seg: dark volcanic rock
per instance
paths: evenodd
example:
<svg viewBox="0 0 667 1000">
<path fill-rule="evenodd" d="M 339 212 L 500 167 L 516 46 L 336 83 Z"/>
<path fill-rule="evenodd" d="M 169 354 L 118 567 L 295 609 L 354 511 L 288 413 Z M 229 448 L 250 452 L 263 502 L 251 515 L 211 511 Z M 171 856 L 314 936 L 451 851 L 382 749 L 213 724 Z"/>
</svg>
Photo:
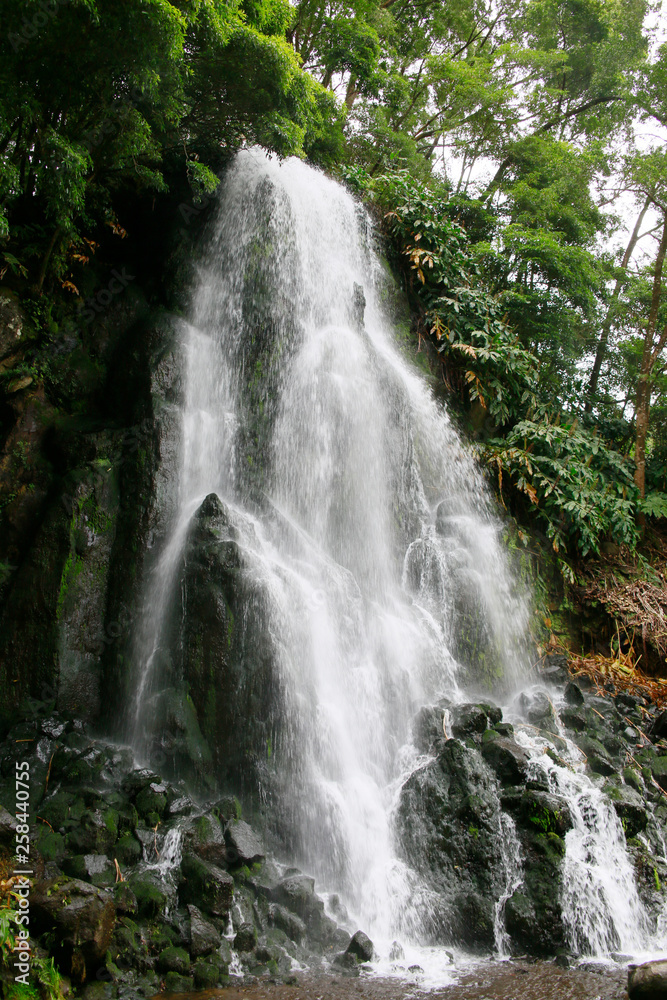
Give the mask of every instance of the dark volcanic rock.
<svg viewBox="0 0 667 1000">
<path fill-rule="evenodd" d="M 282 906 L 276 903 L 270 903 L 268 911 L 268 918 L 270 923 L 284 932 L 289 938 L 297 943 L 301 943 L 306 933 L 306 925 L 303 920 L 294 913 Z"/>
<path fill-rule="evenodd" d="M 316 899 L 314 891 L 315 882 L 313 878 L 302 874 L 288 876 L 278 884 L 272 892 L 273 900 L 283 906 L 305 919 L 312 909 Z"/>
<path fill-rule="evenodd" d="M 218 916 L 225 916 L 231 908 L 234 886 L 233 878 L 226 872 L 212 864 L 192 855 L 186 855 L 181 862 L 182 881 L 179 885 L 179 897 L 182 903 L 198 906 L 204 910 Z"/>
<path fill-rule="evenodd" d="M 228 856 L 223 825 L 217 816 L 211 812 L 199 816 L 187 821 L 184 833 L 184 842 L 187 851 L 195 854 L 204 860 L 220 867 L 226 866 L 228 862 Z"/>
<path fill-rule="evenodd" d="M 565 686 L 564 697 L 565 701 L 569 706 L 577 707 L 584 704 L 584 696 L 579 686 L 575 682 L 571 681 Z"/>
<path fill-rule="evenodd" d="M 638 833 L 645 829 L 648 819 L 645 803 L 641 795 L 634 789 L 626 785 L 609 784 L 604 787 L 604 791 L 611 800 L 615 810 L 620 818 L 627 838 L 634 837 Z"/>
<path fill-rule="evenodd" d="M 260 839 L 246 822 L 239 820 L 231 820 L 225 833 L 230 864 L 250 865 L 264 860 L 266 852 Z"/>
<path fill-rule="evenodd" d="M 451 709 L 452 719 L 452 732 L 454 736 L 461 738 L 476 734 L 481 734 L 490 726 L 502 720 L 502 710 L 496 706 L 483 703 L 477 704 L 468 703 L 455 706 Z"/>
<path fill-rule="evenodd" d="M 523 821 L 546 833 L 554 833 L 562 837 L 572 826 L 572 817 L 568 806 L 565 800 L 548 792 L 534 789 L 527 789 L 522 795 L 520 814 Z"/>
<path fill-rule="evenodd" d="M 495 778 L 479 752 L 452 739 L 446 742 L 436 760 L 413 773 L 402 787 L 397 816 L 397 824 L 404 856 L 416 867 L 440 896 L 440 907 L 433 917 L 442 938 L 474 948 L 487 948 L 493 945 L 493 902 L 501 893 L 502 852 L 500 808 Z"/>
<path fill-rule="evenodd" d="M 345 953 L 355 956 L 359 961 L 366 962 L 372 961 L 374 950 L 373 944 L 369 937 L 360 930 L 353 935 L 347 948 Z"/>
<path fill-rule="evenodd" d="M 68 970 L 76 980 L 81 981 L 99 967 L 110 944 L 116 916 L 115 907 L 111 897 L 105 892 L 81 880 L 60 878 L 38 883 L 33 886 L 30 898 L 31 932 L 54 932 L 56 941 L 56 953 L 64 956 Z"/>
<path fill-rule="evenodd" d="M 556 718 L 556 714 L 552 703 L 547 693 L 538 689 L 533 689 L 519 694 L 518 703 L 521 712 L 530 723 L 549 730 L 553 729 Z"/>
<path fill-rule="evenodd" d="M 249 952 L 253 950 L 257 943 L 257 937 L 254 925 L 248 922 L 244 922 L 239 928 L 234 938 L 233 946 L 236 951 Z"/>
<path fill-rule="evenodd" d="M 221 941 L 221 936 L 214 926 L 206 921 L 196 906 L 189 904 L 188 909 L 190 917 L 190 954 L 195 958 L 206 955 L 219 948 Z"/>
<path fill-rule="evenodd" d="M 493 730 L 489 730 L 485 735 L 482 745 L 482 756 L 493 769 L 502 785 L 515 785 L 525 780 L 529 758 L 528 753 L 510 738 L 496 734 Z"/>
</svg>

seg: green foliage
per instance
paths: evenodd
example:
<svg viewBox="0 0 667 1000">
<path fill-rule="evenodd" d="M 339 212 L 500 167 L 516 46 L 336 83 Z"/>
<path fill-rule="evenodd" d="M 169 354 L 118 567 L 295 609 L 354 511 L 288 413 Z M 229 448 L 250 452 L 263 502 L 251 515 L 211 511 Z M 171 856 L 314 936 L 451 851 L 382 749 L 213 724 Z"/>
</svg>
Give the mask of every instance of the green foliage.
<svg viewBox="0 0 667 1000">
<path fill-rule="evenodd" d="M 461 380 L 467 402 L 477 402 L 489 415 L 495 425 L 505 425 L 535 403 L 536 374 L 535 360 L 520 344 L 515 334 L 503 320 L 501 303 L 483 287 L 463 228 L 449 217 L 450 205 L 445 191 L 431 190 L 411 177 L 407 171 L 402 170 L 372 178 L 357 170 L 346 173 L 348 183 L 370 195 L 383 210 L 387 227 L 395 243 L 419 307 L 424 331 L 430 336 L 448 377 Z"/>
<path fill-rule="evenodd" d="M 657 492 L 649 492 L 644 498 L 640 499 L 639 504 L 640 509 L 644 515 L 659 519 L 667 518 L 667 493 Z"/>
<path fill-rule="evenodd" d="M 639 538 L 635 519 L 638 497 L 634 484 L 632 463 L 614 451 L 607 448 L 597 435 L 578 427 L 576 419 L 560 426 L 545 421 L 523 420 L 516 424 L 504 439 L 491 439 L 483 449 L 487 462 L 497 469 L 501 491 L 503 486 L 503 474 L 508 475 L 517 489 L 528 497 L 556 553 L 585 556 L 599 553 L 602 540 L 607 537 L 633 548 Z"/>
</svg>

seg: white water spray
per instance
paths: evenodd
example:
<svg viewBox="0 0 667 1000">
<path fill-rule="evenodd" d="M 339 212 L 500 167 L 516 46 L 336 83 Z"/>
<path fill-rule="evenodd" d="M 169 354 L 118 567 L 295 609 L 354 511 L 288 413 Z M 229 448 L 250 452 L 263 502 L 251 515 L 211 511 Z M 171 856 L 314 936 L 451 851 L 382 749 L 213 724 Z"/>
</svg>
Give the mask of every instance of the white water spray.
<svg viewBox="0 0 667 1000">
<path fill-rule="evenodd" d="M 177 516 L 153 571 L 135 649 L 137 680 L 132 725 L 137 746 L 150 734 L 154 706 L 169 667 L 165 634 L 191 518 L 206 495 L 216 492 L 226 506 L 237 540 L 265 598 L 286 726 L 282 743 L 273 752 L 274 767 L 283 773 L 281 809 L 291 820 L 290 851 L 318 880 L 318 888 L 341 891 L 352 914 L 386 954 L 395 935 L 417 942 L 427 934 L 432 891 L 397 853 L 392 817 L 398 787 L 417 762 L 411 746 L 410 722 L 418 708 L 458 694 L 460 684 L 474 680 L 475 663 L 503 673 L 510 690 L 523 677 L 526 612 L 508 571 L 481 475 L 425 382 L 400 356 L 380 302 L 387 282 L 372 246 L 372 231 L 366 215 L 342 187 L 298 161 L 276 162 L 257 150 L 241 153 L 225 179 L 208 257 L 195 298 L 190 325 L 183 328 L 185 371 Z M 601 875 L 620 854 L 613 822 L 609 857 L 591 857 L 591 831 L 611 818 L 587 778 L 554 765 L 548 774 L 569 801 L 578 826 L 568 841 L 566 914 L 574 947 L 592 954 L 611 947 L 632 949 L 643 930 L 634 909 L 621 919 L 619 902 Z M 501 955 L 508 950 L 502 912 L 521 875 L 516 837 L 506 828 L 505 887 L 496 904 L 496 944 Z M 632 884 L 616 873 L 625 893 Z"/>
</svg>

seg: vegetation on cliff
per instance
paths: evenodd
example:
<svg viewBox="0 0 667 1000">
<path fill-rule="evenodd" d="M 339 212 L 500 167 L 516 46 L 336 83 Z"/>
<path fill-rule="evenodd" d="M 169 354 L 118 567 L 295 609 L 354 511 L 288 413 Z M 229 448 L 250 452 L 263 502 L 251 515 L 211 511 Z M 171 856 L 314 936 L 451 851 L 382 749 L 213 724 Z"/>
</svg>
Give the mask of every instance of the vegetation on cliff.
<svg viewBox="0 0 667 1000">
<path fill-rule="evenodd" d="M 416 344 L 428 341 L 432 367 L 468 424 L 503 503 L 553 567 L 572 607 L 602 605 L 627 628 L 622 643 L 631 643 L 649 587 L 664 615 L 664 526 L 667 515 L 667 300 L 663 265 L 667 246 L 667 172 L 660 135 L 667 123 L 667 46 L 661 44 L 660 25 L 643 0 L 504 0 L 499 4 L 402 0 L 298 0 L 198 0 L 110 3 L 105 0 L 2 0 L 0 50 L 0 270 L 5 306 L 21 317 L 22 342 L 4 332 L 0 378 L 3 460 L 0 476 L 7 543 L 0 552 L 0 587 L 6 590 L 59 470 L 57 457 L 16 431 L 28 408 L 36 409 L 46 438 L 62 419 L 110 419 L 104 388 L 111 350 L 100 329 L 121 292 L 149 304 L 164 302 L 169 277 L 186 257 L 221 168 L 239 146 L 256 143 L 283 156 L 296 154 L 339 173 L 376 208 L 412 304 Z M 664 666 L 667 641 L 657 625 L 657 638 L 640 652 L 654 670 Z M 632 585 L 642 593 L 625 615 L 619 593 Z"/>
</svg>

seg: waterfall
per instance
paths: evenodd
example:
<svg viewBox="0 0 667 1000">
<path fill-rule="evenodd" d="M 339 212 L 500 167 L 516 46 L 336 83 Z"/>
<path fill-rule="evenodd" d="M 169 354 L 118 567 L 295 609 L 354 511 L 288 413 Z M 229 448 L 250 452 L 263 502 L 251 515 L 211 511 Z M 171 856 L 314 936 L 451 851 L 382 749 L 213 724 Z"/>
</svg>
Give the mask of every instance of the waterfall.
<svg viewBox="0 0 667 1000">
<path fill-rule="evenodd" d="M 526 675 L 526 605 L 510 573 L 483 478 L 426 380 L 400 352 L 389 315 L 393 288 L 374 245 L 375 236 L 367 214 L 343 187 L 298 160 L 277 161 L 254 149 L 240 153 L 225 176 L 180 349 L 184 371 L 177 498 L 171 526 L 153 564 L 133 653 L 136 677 L 130 724 L 135 745 L 146 754 L 164 722 L 164 693 L 213 628 L 223 632 L 211 669 L 262 673 L 244 682 L 252 716 L 242 728 L 226 732 L 225 760 L 251 761 L 274 843 L 317 878 L 319 889 L 341 893 L 351 914 L 385 950 L 399 933 L 407 943 L 427 939 L 438 905 L 436 894 L 399 851 L 394 819 L 400 788 L 429 761 L 413 745 L 412 721 L 421 706 L 459 702 L 462 688 L 494 688 L 496 697 L 509 696 Z M 195 583 L 216 561 L 248 598 L 232 615 L 222 576 L 211 602 L 226 623 L 209 616 L 195 637 L 185 637 L 176 611 L 203 604 Z M 548 775 L 572 801 L 581 840 L 567 848 L 572 882 L 579 884 L 592 810 L 602 808 L 579 774 L 561 774 L 554 764 Z M 496 899 L 495 934 L 498 950 L 505 954 L 504 905 L 521 880 L 521 860 L 512 820 L 500 817 L 502 882 Z M 573 944 L 581 950 L 632 946 L 632 933 L 618 924 L 612 932 L 587 901 L 596 894 L 606 915 L 613 906 L 601 890 L 580 886 L 565 910 L 586 907 L 604 941 L 579 942 L 582 921 L 571 918 Z M 210 710 L 219 727 L 232 697 L 226 693 Z M 249 749 L 236 746 L 254 726 L 262 737 Z M 243 655 L 225 665 L 235 642 Z M 196 561 L 204 537 L 209 555 Z"/>
</svg>

